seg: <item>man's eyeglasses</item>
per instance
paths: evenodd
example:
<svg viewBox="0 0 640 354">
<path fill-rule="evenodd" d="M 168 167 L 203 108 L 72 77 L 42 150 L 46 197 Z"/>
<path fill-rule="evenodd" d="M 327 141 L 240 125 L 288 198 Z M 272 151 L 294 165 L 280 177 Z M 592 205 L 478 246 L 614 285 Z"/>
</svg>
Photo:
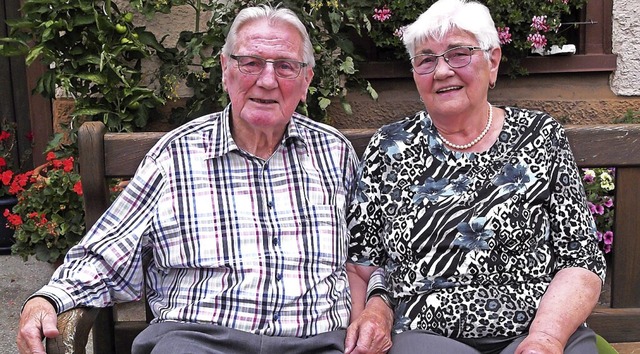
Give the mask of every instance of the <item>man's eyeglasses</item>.
<svg viewBox="0 0 640 354">
<path fill-rule="evenodd" d="M 303 67 L 308 65 L 305 63 L 287 59 L 269 60 L 256 56 L 240 55 L 230 55 L 231 58 L 237 61 L 238 68 L 242 73 L 250 75 L 259 75 L 264 69 L 268 63 L 272 63 L 276 76 L 287 79 L 294 79 L 298 77 Z"/>
<path fill-rule="evenodd" d="M 469 64 L 474 51 L 483 50 L 482 48 L 473 46 L 459 46 L 447 50 L 440 55 L 428 54 L 418 54 L 411 58 L 411 62 L 413 67 L 413 71 L 421 75 L 429 74 L 435 70 L 439 57 L 442 57 L 447 64 L 452 68 L 460 68 Z"/>
</svg>

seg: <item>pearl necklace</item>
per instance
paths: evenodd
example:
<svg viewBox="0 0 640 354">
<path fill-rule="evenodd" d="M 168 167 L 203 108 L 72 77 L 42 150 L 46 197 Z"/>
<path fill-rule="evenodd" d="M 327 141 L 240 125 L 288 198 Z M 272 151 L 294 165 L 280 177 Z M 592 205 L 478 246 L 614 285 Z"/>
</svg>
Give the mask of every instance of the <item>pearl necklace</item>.
<svg viewBox="0 0 640 354">
<path fill-rule="evenodd" d="M 492 107 L 489 103 L 489 107 L 488 118 L 487 123 L 484 129 L 479 136 L 474 139 L 470 142 L 466 144 L 461 145 L 452 143 L 446 139 L 438 132 L 437 133 L 438 137 L 443 141 L 443 143 L 449 146 L 458 150 L 465 150 L 473 146 L 479 142 L 488 132 L 491 126 L 493 117 Z"/>
</svg>

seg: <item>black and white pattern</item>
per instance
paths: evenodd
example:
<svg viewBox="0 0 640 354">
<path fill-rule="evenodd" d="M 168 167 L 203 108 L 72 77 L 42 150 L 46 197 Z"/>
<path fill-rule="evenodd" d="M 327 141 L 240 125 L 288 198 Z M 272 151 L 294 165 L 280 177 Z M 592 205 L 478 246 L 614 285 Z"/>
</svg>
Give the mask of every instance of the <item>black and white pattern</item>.
<svg viewBox="0 0 640 354">
<path fill-rule="evenodd" d="M 449 150 L 440 140 L 428 114 L 420 111 L 414 116 L 383 127 L 372 138 L 360 167 L 361 180 L 348 219 L 351 232 L 351 261 L 364 265 L 384 266 L 389 287 L 397 301 L 395 330 L 426 329 L 446 336 L 469 338 L 518 335 L 527 330 L 540 300 L 553 276 L 558 270 L 569 267 L 583 267 L 605 278 L 604 259 L 597 245 L 593 220 L 587 208 L 581 179 L 562 126 L 545 113 L 504 106 L 505 121 L 497 142 L 484 153 L 462 153 Z"/>
</svg>

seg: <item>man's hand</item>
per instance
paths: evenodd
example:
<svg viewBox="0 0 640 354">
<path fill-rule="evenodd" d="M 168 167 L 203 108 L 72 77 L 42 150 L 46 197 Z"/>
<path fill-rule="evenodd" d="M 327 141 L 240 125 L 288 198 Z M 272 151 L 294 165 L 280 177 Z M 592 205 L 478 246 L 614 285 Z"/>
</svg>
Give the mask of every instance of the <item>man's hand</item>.
<svg viewBox="0 0 640 354">
<path fill-rule="evenodd" d="M 386 304 L 383 300 L 378 297 L 373 297 L 368 302 L 366 307 L 360 316 L 351 323 L 347 330 L 345 345 L 345 354 L 385 354 L 391 347 L 391 331 L 393 324 L 393 311 Z"/>
<path fill-rule="evenodd" d="M 18 333 L 16 342 L 20 353 L 25 354 L 39 353 L 46 354 L 42 341 L 43 337 L 52 338 L 56 337 L 59 333 L 57 326 L 57 315 L 53 306 L 45 299 L 41 297 L 34 297 L 26 303 L 20 317 Z"/>
<path fill-rule="evenodd" d="M 528 334 L 525 338 L 515 350 L 515 354 L 562 354 L 565 346 L 556 338 L 543 332 L 536 332 Z"/>
</svg>

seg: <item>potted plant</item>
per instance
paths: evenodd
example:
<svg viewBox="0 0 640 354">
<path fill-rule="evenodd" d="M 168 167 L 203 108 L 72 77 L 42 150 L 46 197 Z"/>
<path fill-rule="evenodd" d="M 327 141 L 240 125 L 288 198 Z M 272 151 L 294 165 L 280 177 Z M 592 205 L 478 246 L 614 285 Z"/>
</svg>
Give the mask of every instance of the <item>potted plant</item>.
<svg viewBox="0 0 640 354">
<path fill-rule="evenodd" d="M 30 149 L 18 159 L 15 123 L 2 119 L 0 122 L 0 253 L 5 254 L 9 253 L 14 242 L 14 233 L 13 229 L 7 226 L 7 220 L 3 218 L 2 212 L 6 209 L 10 209 L 17 203 L 17 199 L 11 189 L 12 184 L 14 184 L 16 180 L 21 178 L 20 173 L 23 166 L 30 156 Z"/>
<path fill-rule="evenodd" d="M 51 151 L 46 154 L 46 163 L 15 178 L 11 189 L 17 197 L 17 203 L 11 210 L 5 210 L 4 215 L 8 220 L 9 225 L 15 230 L 15 243 L 12 247 L 12 253 L 22 256 L 25 260 L 32 255 L 41 261 L 56 263 L 62 259 L 68 250 L 80 240 L 84 234 L 84 213 L 82 197 L 82 188 L 79 174 L 75 171 L 74 157 Z"/>
<path fill-rule="evenodd" d="M 612 251 L 614 234 L 614 210 L 615 168 L 595 168 L 583 169 L 583 183 L 585 187 L 587 199 L 587 203 L 596 225 L 596 232 L 599 242 L 601 248 L 606 255 Z"/>
</svg>

